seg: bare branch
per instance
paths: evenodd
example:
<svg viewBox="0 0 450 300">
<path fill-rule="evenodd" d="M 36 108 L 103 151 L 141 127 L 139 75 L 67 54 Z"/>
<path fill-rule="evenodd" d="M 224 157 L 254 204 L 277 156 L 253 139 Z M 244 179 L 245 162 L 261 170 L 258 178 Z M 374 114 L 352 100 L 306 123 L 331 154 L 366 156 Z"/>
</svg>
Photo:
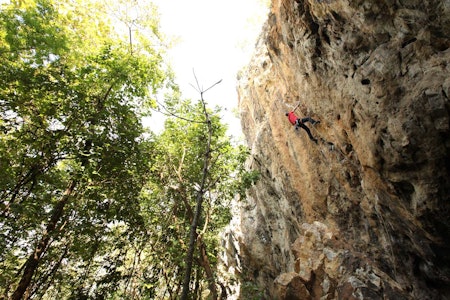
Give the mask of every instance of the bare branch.
<svg viewBox="0 0 450 300">
<path fill-rule="evenodd" d="M 198 89 L 196 89 L 201 95 L 202 97 L 202 91 L 199 85 L 199 83 L 196 75 L 194 69 L 193 70 L 193 75 L 195 79 Z"/>
<path fill-rule="evenodd" d="M 222 79 L 219 80 L 219 81 L 215 83 L 205 90 L 202 92 L 205 93 L 206 92 L 215 86 L 221 83 L 222 81 Z"/>
<path fill-rule="evenodd" d="M 222 79 L 220 79 L 220 80 L 209 87 L 206 89 L 204 91 L 202 87 L 201 89 L 196 75 L 194 70 L 193 69 L 193 74 L 196 82 L 197 88 L 192 84 L 190 84 L 199 94 L 200 92 L 201 97 L 202 97 L 204 93 L 211 89 L 215 86 L 222 82 Z M 204 101 L 203 99 L 200 100 Z"/>
<path fill-rule="evenodd" d="M 179 116 L 172 112 L 170 110 L 157 100 L 156 99 L 157 104 L 163 108 L 167 113 L 164 113 L 163 111 L 152 109 L 153 110 L 167 116 L 172 116 L 189 122 L 198 123 L 206 123 L 206 121 L 200 121 L 186 118 Z"/>
</svg>

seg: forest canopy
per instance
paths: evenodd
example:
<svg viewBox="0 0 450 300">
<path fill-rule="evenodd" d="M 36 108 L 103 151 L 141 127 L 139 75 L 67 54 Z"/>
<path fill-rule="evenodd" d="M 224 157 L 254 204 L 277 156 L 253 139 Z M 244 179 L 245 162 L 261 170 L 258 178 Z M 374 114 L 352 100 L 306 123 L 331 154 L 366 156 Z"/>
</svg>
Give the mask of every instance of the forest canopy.
<svg viewBox="0 0 450 300">
<path fill-rule="evenodd" d="M 0 247 L 0 299 L 177 299 L 183 287 L 191 232 L 195 238 L 192 272 L 188 286 L 192 298 L 198 298 L 207 290 L 213 297 L 217 297 L 216 271 L 219 248 L 219 232 L 230 220 L 230 201 L 257 179 L 257 175 L 245 171 L 243 165 L 247 155 L 246 147 L 234 145 L 227 136 L 226 127 L 220 119 L 220 108 L 209 108 L 200 90 L 198 101 L 182 99 L 164 57 L 164 39 L 159 32 L 157 12 L 153 6 L 127 1 L 111 3 L 79 0 L 21 0 L 2 5 L 0 15 Z M 154 133 L 142 126 L 142 118 L 151 114 L 158 104 L 154 101 L 165 93 L 164 109 L 171 112 L 161 133 Z M 192 226 L 198 204 L 201 208 L 194 232 Z M 128 11 L 139 8 L 139 18 L 131 18 Z M 117 22 L 121 22 L 128 30 L 117 30 Z"/>
</svg>

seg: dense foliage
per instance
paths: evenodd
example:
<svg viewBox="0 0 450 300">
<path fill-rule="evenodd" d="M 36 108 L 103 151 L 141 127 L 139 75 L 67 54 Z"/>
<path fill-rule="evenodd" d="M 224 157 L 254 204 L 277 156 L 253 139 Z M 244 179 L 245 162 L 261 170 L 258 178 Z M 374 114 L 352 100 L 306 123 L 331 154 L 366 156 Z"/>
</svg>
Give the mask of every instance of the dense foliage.
<svg viewBox="0 0 450 300">
<path fill-rule="evenodd" d="M 113 14 L 99 3 L 82 1 L 24 0 L 1 6 L 0 17 L 0 248 L 0 298 L 25 299 L 127 299 L 176 298 L 180 291 L 189 232 L 206 149 L 205 136 L 208 132 L 201 103 L 179 100 L 162 58 L 157 22 L 153 8 L 148 8 L 138 26 L 125 15 Z M 229 201 L 251 183 L 253 177 L 246 174 L 242 166 L 246 156 L 245 148 L 231 145 L 217 110 L 208 110 L 212 132 L 210 162 L 207 172 L 203 209 L 199 223 L 192 290 L 192 294 L 199 298 L 204 289 L 215 289 L 214 275 L 219 247 L 218 232 L 230 219 Z M 167 107 L 175 116 L 168 118 L 161 134 L 145 133 L 141 120 L 155 104 L 153 100 L 163 88 L 172 92 L 167 100 Z M 118 16 L 129 29 L 123 39 L 108 19 L 113 15 Z M 118 8 L 128 4 L 115 2 Z"/>
</svg>

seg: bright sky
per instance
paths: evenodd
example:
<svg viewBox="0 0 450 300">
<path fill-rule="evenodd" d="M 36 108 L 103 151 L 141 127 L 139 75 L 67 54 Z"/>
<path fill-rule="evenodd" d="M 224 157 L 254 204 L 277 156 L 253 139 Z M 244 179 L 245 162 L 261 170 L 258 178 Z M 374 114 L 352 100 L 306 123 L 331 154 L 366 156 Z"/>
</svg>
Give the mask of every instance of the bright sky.
<svg viewBox="0 0 450 300">
<path fill-rule="evenodd" d="M 210 106 L 220 105 L 226 109 L 223 120 L 229 124 L 229 133 L 236 137 L 241 136 L 240 121 L 233 116 L 232 110 L 237 107 L 236 74 L 249 60 L 255 43 L 268 13 L 268 9 L 263 0 L 189 0 L 154 0 L 160 12 L 161 29 L 166 35 L 176 37 L 178 41 L 169 53 L 169 61 L 173 69 L 182 92 L 182 97 L 196 100 L 200 97 L 191 85 L 195 85 L 194 70 L 201 87 L 205 89 L 222 79 L 221 83 L 204 94 L 204 98 Z M 153 122 L 161 122 L 157 117 Z M 153 127 L 159 124 L 149 125 Z"/>
</svg>

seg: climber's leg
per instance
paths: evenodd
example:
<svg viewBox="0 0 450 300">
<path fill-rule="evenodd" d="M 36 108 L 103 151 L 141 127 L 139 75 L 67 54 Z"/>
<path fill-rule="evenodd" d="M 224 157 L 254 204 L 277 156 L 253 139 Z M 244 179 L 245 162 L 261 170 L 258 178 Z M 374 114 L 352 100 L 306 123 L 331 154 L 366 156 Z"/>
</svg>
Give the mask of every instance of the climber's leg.
<svg viewBox="0 0 450 300">
<path fill-rule="evenodd" d="M 309 128 L 303 124 L 301 123 L 297 124 L 306 131 L 310 139 L 317 143 L 317 139 L 314 138 L 311 133 Z"/>
<path fill-rule="evenodd" d="M 310 117 L 304 117 L 306 118 L 302 118 L 301 121 L 302 123 L 309 122 L 313 125 L 318 124 L 316 123 L 320 123 L 320 121 L 317 121 L 313 119 Z"/>
</svg>

